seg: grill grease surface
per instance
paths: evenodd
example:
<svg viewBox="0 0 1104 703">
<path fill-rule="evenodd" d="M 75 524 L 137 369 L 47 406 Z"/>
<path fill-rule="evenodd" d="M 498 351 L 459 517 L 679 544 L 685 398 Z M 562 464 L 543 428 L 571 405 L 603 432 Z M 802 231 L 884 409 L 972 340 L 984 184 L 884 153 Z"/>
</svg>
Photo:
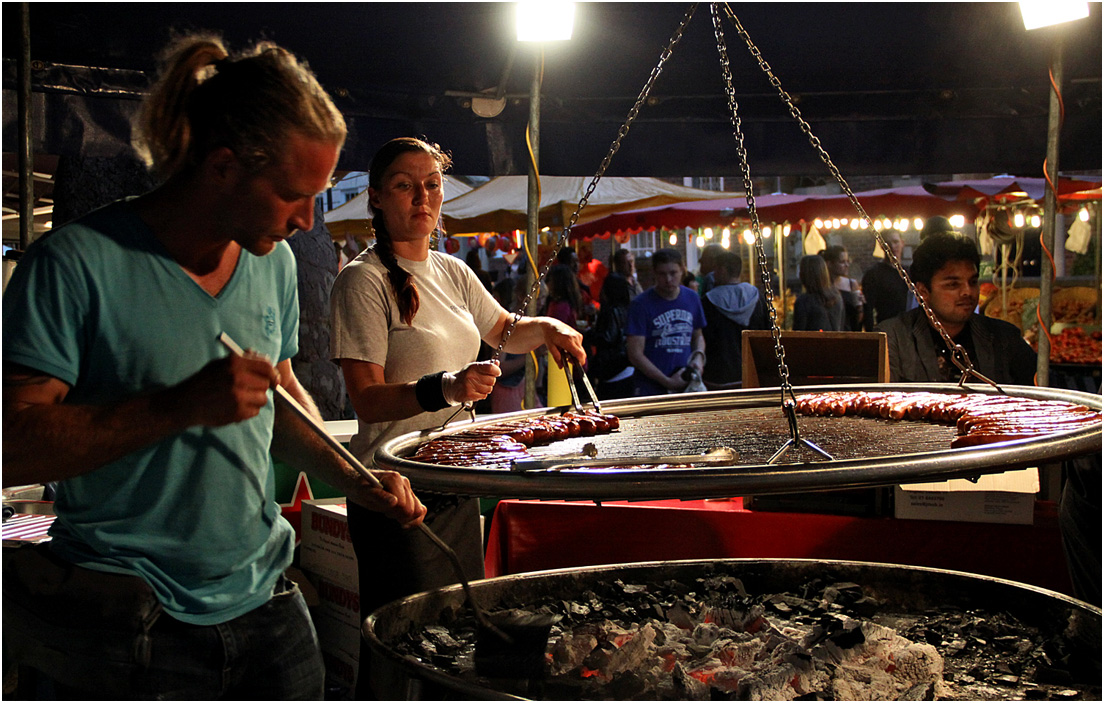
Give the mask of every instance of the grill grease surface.
<svg viewBox="0 0 1104 703">
<path fill-rule="evenodd" d="M 529 448 L 528 455 L 538 458 L 584 456 L 586 444 L 594 444 L 598 457 L 623 466 L 612 468 L 572 467 L 546 470 L 511 471 L 506 461 L 496 466 L 461 467 L 427 463 L 409 458 L 420 446 L 441 436 L 500 422 L 558 414 L 557 409 L 494 416 L 429 432 L 408 434 L 388 441 L 375 453 L 378 466 L 405 474 L 417 490 L 490 497 L 612 501 L 617 500 L 692 499 L 807 492 L 948 480 L 1029 467 L 1101 451 L 1101 431 L 1099 426 L 1007 442 L 951 449 L 957 430 L 949 424 L 861 417 L 796 417 L 801 439 L 812 442 L 833 457 L 830 461 L 800 444 L 794 444 L 773 464 L 766 463 L 791 441 L 788 419 L 782 414 L 778 389 L 757 389 L 633 399 L 603 403 L 603 411 L 620 417 L 620 428 L 611 434 L 570 439 Z M 731 465 L 670 465 L 633 466 L 633 458 L 659 458 L 701 454 L 718 447 L 730 447 L 739 455 Z M 963 394 L 962 387 L 933 384 L 879 385 L 794 388 L 796 395 L 834 391 L 888 391 Z M 1074 403 L 1100 410 L 1101 396 L 1058 389 L 1004 386 L 1009 395 Z"/>
<path fill-rule="evenodd" d="M 618 431 L 607 435 L 574 438 L 530 449 L 535 456 L 554 456 L 581 453 L 586 443 L 594 443 L 600 457 L 631 462 L 633 457 L 699 454 L 719 446 L 730 446 L 739 454 L 735 466 L 764 464 L 789 438 L 787 421 L 779 408 L 745 408 L 725 410 L 714 410 L 624 418 Z M 956 434 L 953 426 L 910 421 L 851 417 L 801 417 L 798 421 L 802 437 L 808 438 L 838 460 L 855 459 L 910 453 L 933 452 L 946 449 Z M 814 460 L 818 457 L 809 450 L 795 449 L 791 460 Z"/>
</svg>

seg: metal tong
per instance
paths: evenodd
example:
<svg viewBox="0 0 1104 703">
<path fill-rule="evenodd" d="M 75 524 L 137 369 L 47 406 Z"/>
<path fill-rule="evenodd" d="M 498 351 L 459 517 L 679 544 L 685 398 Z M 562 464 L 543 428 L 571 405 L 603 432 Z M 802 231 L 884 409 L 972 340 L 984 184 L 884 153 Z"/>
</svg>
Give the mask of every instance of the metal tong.
<svg viewBox="0 0 1104 703">
<path fill-rule="evenodd" d="M 336 440 L 316 418 L 308 412 L 282 386 L 277 385 L 275 389 L 276 399 L 280 400 L 312 430 L 328 446 L 355 469 L 374 488 L 386 490 L 382 483 L 346 447 Z M 422 533 L 444 553 L 451 563 L 480 625 L 508 642 L 512 642 L 512 638 L 490 622 L 485 612 L 475 599 L 458 557 L 452 548 L 435 534 L 429 526 L 422 522 L 418 526 Z M 244 356 L 246 352 L 224 332 L 217 339 L 235 355 Z"/>
<path fill-rule="evenodd" d="M 598 398 L 585 371 L 567 351 L 561 348 L 561 357 L 564 361 L 564 369 L 572 399 L 574 410 L 579 413 L 585 413 L 575 384 L 575 376 L 580 375 L 591 402 L 598 414 L 602 412 Z"/>
<path fill-rule="evenodd" d="M 511 465 L 511 470 L 520 472 L 535 471 L 556 471 L 564 469 L 595 467 L 615 467 L 619 464 L 638 466 L 670 464 L 693 464 L 697 465 L 732 464 L 738 457 L 738 453 L 730 447 L 723 446 L 714 448 L 702 454 L 680 455 L 661 457 L 621 457 L 595 458 L 590 454 L 518 460 Z"/>
</svg>

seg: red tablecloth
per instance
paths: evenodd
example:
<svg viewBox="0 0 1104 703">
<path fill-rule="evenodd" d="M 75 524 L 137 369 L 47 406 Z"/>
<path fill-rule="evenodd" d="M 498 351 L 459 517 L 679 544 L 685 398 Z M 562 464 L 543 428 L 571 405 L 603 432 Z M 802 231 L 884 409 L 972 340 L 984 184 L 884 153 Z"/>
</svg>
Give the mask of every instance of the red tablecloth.
<svg viewBox="0 0 1104 703">
<path fill-rule="evenodd" d="M 1034 525 L 952 522 L 815 514 L 748 511 L 739 498 L 728 501 L 670 501 L 602 503 L 506 500 L 499 503 L 492 519 L 486 554 L 487 577 L 548 569 L 643 561 L 732 557 L 753 558 L 821 558 L 915 565 L 975 573 L 1027 583 L 1063 593 L 1072 593 L 1061 545 L 1056 506 L 1051 502 L 1036 501 Z"/>
</svg>

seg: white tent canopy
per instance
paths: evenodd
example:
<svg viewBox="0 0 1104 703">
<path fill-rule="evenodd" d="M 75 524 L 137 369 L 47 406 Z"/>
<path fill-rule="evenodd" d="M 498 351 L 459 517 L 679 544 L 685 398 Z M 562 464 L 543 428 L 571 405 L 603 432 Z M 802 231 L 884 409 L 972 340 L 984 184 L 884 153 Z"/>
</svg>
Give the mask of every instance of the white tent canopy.
<svg viewBox="0 0 1104 703">
<path fill-rule="evenodd" d="M 490 232 L 505 232 L 527 228 L 528 176 L 503 176 L 495 179 L 465 194 L 445 202 L 441 212 L 446 231 L 451 235 Z M 734 197 L 740 193 L 714 191 L 691 188 L 648 177 L 607 177 L 600 180 L 576 224 L 584 223 L 619 211 L 672 204 L 682 202 Z M 539 223 L 541 228 L 566 226 L 593 177 L 544 176 L 540 178 L 541 193 Z"/>
<path fill-rule="evenodd" d="M 343 236 L 348 233 L 364 236 L 369 235 L 371 231 L 370 225 L 371 217 L 368 211 L 368 194 L 365 190 L 338 207 L 325 213 L 324 218 L 328 228 L 334 236 Z M 458 197 L 472 190 L 472 187 L 456 179 L 445 177 L 443 192 L 445 201 Z"/>
</svg>

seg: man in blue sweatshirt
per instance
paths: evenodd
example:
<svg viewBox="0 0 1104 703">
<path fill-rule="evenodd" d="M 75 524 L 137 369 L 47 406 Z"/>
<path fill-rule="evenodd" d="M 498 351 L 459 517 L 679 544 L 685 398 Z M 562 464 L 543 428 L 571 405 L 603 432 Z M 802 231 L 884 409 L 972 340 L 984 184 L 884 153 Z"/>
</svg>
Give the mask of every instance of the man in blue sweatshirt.
<svg viewBox="0 0 1104 703">
<path fill-rule="evenodd" d="M 703 331 L 709 355 L 702 379 L 710 390 L 716 390 L 739 387 L 741 379 L 741 334 L 744 329 L 769 329 L 769 317 L 765 303 L 757 288 L 741 280 L 743 261 L 739 254 L 727 251 L 717 256 L 713 274 L 717 284 L 702 297 L 706 325 Z"/>
</svg>

